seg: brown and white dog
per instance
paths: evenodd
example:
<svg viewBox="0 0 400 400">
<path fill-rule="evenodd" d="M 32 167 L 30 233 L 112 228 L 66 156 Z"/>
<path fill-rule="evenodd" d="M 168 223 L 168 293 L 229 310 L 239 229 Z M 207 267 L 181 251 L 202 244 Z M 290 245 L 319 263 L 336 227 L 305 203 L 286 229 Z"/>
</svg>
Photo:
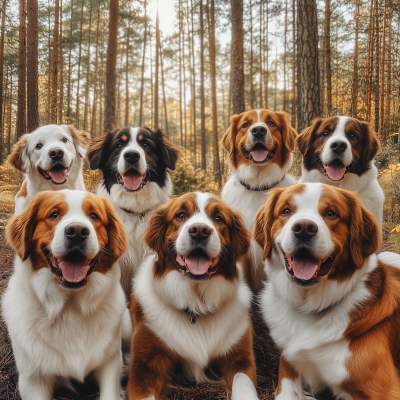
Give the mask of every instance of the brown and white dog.
<svg viewBox="0 0 400 400">
<path fill-rule="evenodd" d="M 90 142 L 90 137 L 86 132 L 78 131 L 71 125 L 45 125 L 28 134 L 23 135 L 21 139 L 17 142 L 7 160 L 10 165 L 24 173 L 24 180 L 21 189 L 16 195 L 15 210 L 16 214 L 23 211 L 27 206 L 32 198 L 40 191 L 70 189 L 85 190 L 85 186 L 82 172 L 83 160 Z"/>
<path fill-rule="evenodd" d="M 377 222 L 372 213 L 362 206 L 362 202 L 356 193 L 317 183 L 297 184 L 291 188 L 274 190 L 266 204 L 258 213 L 253 235 L 264 251 L 265 267 L 269 279 L 260 299 L 264 317 L 273 338 L 281 351 L 277 400 L 303 400 L 306 391 L 313 394 L 329 386 L 337 397 L 346 400 L 361 400 L 400 399 L 400 378 L 398 369 L 400 358 L 398 334 L 400 327 L 400 255 L 392 253 L 375 254 L 380 246 L 380 235 Z"/>
<path fill-rule="evenodd" d="M 287 113 L 283 112 L 275 112 L 265 109 L 261 110 L 252 110 L 231 117 L 231 126 L 224 135 L 221 144 L 229 154 L 231 176 L 225 185 L 222 192 L 222 198 L 226 203 L 240 212 L 243 216 L 247 230 L 252 231 L 256 213 L 265 202 L 268 191 L 275 187 L 287 187 L 296 183 L 295 178 L 286 172 L 292 167 L 293 158 L 292 151 L 294 150 L 297 133 L 290 125 Z M 256 291 L 262 287 L 263 272 L 262 265 L 262 252 L 257 244 L 252 241 L 248 261 L 248 267 L 251 287 Z"/>
<path fill-rule="evenodd" d="M 208 380 L 206 370 L 222 377 L 233 400 L 256 400 L 256 372 L 252 344 L 252 325 L 249 313 L 251 292 L 244 280 L 242 268 L 238 261 L 249 248 L 250 236 L 239 213 L 228 206 L 216 196 L 206 193 L 188 193 L 155 210 L 145 234 L 145 241 L 156 254 L 149 256 L 140 268 L 134 281 L 134 289 L 131 302 L 131 313 L 134 329 L 132 341 L 132 359 L 129 372 L 128 395 L 130 400 L 144 400 L 165 399 L 168 386 L 177 370 L 197 381 Z"/>
<path fill-rule="evenodd" d="M 120 400 L 120 380 L 122 367 L 121 334 L 123 328 L 129 330 L 130 319 L 120 281 L 120 270 L 116 262 L 126 249 L 127 239 L 122 223 L 118 219 L 112 205 L 107 199 L 82 191 L 61 190 L 56 192 L 44 191 L 36 195 L 22 213 L 15 215 L 6 228 L 7 239 L 17 253 L 14 269 L 2 301 L 2 314 L 7 325 L 19 374 L 19 390 L 23 400 L 43 399 L 50 400 L 56 387 L 70 384 L 71 379 L 83 382 L 88 374 L 93 373 L 100 386 L 100 400 Z"/>
<path fill-rule="evenodd" d="M 374 214 L 378 221 L 380 227 L 382 229 L 384 194 L 377 180 L 378 171 L 374 164 L 374 159 L 380 148 L 378 139 L 370 124 L 350 117 L 340 116 L 322 119 L 315 119 L 309 127 L 302 131 L 297 140 L 297 145 L 303 157 L 301 182 L 319 182 L 335 186 L 344 189 L 358 192 L 366 208 Z"/>
</svg>

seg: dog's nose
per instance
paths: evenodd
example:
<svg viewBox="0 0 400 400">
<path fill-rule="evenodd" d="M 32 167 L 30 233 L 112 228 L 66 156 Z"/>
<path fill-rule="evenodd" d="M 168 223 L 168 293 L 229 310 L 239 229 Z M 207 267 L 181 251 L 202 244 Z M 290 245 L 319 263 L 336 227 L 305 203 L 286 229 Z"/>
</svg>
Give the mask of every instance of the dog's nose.
<svg viewBox="0 0 400 400">
<path fill-rule="evenodd" d="M 48 154 L 49 154 L 49 157 L 53 159 L 55 161 L 59 161 L 63 158 L 64 154 L 64 152 L 60 149 L 51 149 Z"/>
<path fill-rule="evenodd" d="M 313 222 L 309 220 L 299 220 L 301 221 L 297 221 L 292 227 L 292 230 L 295 237 L 301 240 L 305 241 L 310 239 L 316 235 L 318 231 L 318 226 Z"/>
<path fill-rule="evenodd" d="M 199 223 L 200 224 L 192 224 L 189 228 L 189 233 L 192 238 L 197 242 L 201 242 L 205 240 L 212 234 L 212 230 L 211 229 L 208 225 Z"/>
<path fill-rule="evenodd" d="M 346 142 L 340 141 L 336 141 L 332 143 L 331 143 L 330 147 L 334 153 L 338 155 L 338 154 L 342 153 L 347 149 L 348 145 Z"/>
<path fill-rule="evenodd" d="M 126 161 L 128 163 L 132 165 L 137 163 L 140 158 L 140 154 L 137 152 L 133 151 L 129 151 L 124 153 L 124 158 Z"/>
<path fill-rule="evenodd" d="M 81 242 L 83 241 L 89 236 L 90 232 L 89 228 L 87 226 L 78 224 L 68 224 L 65 229 L 65 233 L 68 239 L 74 242 Z"/>
<path fill-rule="evenodd" d="M 252 134 L 255 138 L 260 139 L 267 134 L 267 129 L 263 126 L 256 126 L 252 128 L 251 131 Z"/>
</svg>

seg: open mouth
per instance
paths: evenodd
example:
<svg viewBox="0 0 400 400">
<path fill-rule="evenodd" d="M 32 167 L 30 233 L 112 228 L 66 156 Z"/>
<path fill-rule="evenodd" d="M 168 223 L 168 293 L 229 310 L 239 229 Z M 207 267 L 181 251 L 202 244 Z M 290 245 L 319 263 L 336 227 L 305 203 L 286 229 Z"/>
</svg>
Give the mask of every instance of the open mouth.
<svg viewBox="0 0 400 400">
<path fill-rule="evenodd" d="M 176 258 L 177 264 L 178 269 L 183 272 L 184 276 L 190 280 L 201 281 L 207 280 L 212 274 L 216 272 L 218 266 L 219 256 L 214 258 L 209 257 L 203 249 L 198 248 L 185 255 L 181 255 L 177 254 Z"/>
<path fill-rule="evenodd" d="M 141 190 L 147 183 L 149 181 L 150 175 L 149 171 L 141 175 L 137 170 L 133 169 L 129 169 L 125 174 L 118 174 L 117 177 L 119 183 L 123 186 L 126 191 L 131 192 L 136 192 Z"/>
<path fill-rule="evenodd" d="M 87 285 L 87 278 L 93 271 L 99 255 L 92 259 L 82 259 L 82 257 L 67 257 L 64 259 L 57 258 L 48 250 L 44 249 L 43 251 L 52 272 L 59 277 L 59 285 L 65 288 L 72 289 L 78 289 Z"/>
<path fill-rule="evenodd" d="M 51 170 L 44 170 L 40 168 L 39 167 L 39 171 L 43 177 L 47 180 L 51 180 L 51 183 L 58 185 L 65 183 L 67 181 L 69 172 L 70 171 L 70 167 L 66 168 L 61 164 L 57 164 L 53 166 Z"/>
<path fill-rule="evenodd" d="M 318 283 L 320 277 L 326 276 L 329 273 L 336 256 L 333 254 L 324 259 L 319 259 L 314 256 L 305 248 L 301 248 L 295 252 L 293 256 L 284 255 L 286 270 L 291 276 L 294 283 L 304 287 L 309 287 Z"/>
<path fill-rule="evenodd" d="M 349 171 L 349 166 L 345 166 L 340 160 L 336 159 L 331 162 L 328 164 L 324 164 L 321 159 L 317 156 L 318 167 L 320 172 L 323 174 L 329 179 L 333 181 L 339 181 L 343 179 L 344 179 L 345 173 L 346 175 Z"/>
<path fill-rule="evenodd" d="M 272 159 L 274 156 L 276 152 L 278 146 L 275 143 L 272 150 L 268 151 L 263 144 L 259 143 L 258 143 L 254 145 L 254 146 L 251 151 L 246 150 L 246 148 L 244 144 L 241 145 L 241 149 L 243 154 L 245 158 L 250 160 L 253 163 L 257 164 L 266 162 Z"/>
</svg>

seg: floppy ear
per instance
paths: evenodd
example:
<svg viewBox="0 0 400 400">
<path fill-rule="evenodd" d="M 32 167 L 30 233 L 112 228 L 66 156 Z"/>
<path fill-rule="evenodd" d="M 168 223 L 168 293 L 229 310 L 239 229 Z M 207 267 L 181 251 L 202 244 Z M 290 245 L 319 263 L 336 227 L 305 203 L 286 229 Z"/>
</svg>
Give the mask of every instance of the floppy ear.
<svg viewBox="0 0 400 400">
<path fill-rule="evenodd" d="M 29 157 L 27 150 L 27 142 L 28 134 L 24 134 L 21 138 L 13 147 L 12 151 L 8 157 L 6 161 L 9 165 L 23 172 L 29 173 L 30 162 Z"/>
<path fill-rule="evenodd" d="M 165 253 L 167 243 L 165 238 L 167 227 L 166 221 L 167 211 L 171 204 L 175 200 L 172 200 L 165 205 L 159 207 L 153 214 L 149 222 L 149 224 L 144 234 L 144 240 L 150 249 L 154 250 L 159 256 Z"/>
<path fill-rule="evenodd" d="M 352 192 L 348 192 L 343 194 L 347 199 L 351 214 L 350 225 L 350 249 L 352 256 L 354 262 L 358 268 L 361 268 L 366 258 L 378 251 L 381 245 L 381 233 L 376 219 L 374 215 L 362 205 L 362 202 L 358 194 Z"/>
<path fill-rule="evenodd" d="M 231 159 L 235 166 L 236 162 L 236 159 L 234 154 L 235 150 L 235 146 L 237 131 L 237 124 L 240 118 L 240 116 L 241 115 L 237 114 L 230 117 L 230 126 L 223 136 L 221 143 L 222 147 L 228 152 Z"/>
<path fill-rule="evenodd" d="M 250 233 L 245 226 L 243 219 L 240 213 L 232 208 L 233 218 L 232 236 L 231 247 L 231 256 L 234 264 L 242 255 L 246 254 L 250 247 L 250 243 L 251 237 Z"/>
<path fill-rule="evenodd" d="M 359 121 L 363 132 L 364 141 L 363 139 L 363 152 L 361 162 L 365 167 L 369 163 L 373 160 L 381 148 L 379 140 L 375 132 L 370 123 Z"/>
<path fill-rule="evenodd" d="M 257 212 L 253 232 L 253 237 L 256 242 L 260 245 L 263 250 L 263 258 L 264 260 L 270 256 L 272 249 L 272 238 L 271 231 L 274 220 L 274 210 L 276 206 L 278 200 L 281 194 L 285 189 L 283 188 L 274 188 L 270 193 L 267 201 L 265 205 L 261 207 L 259 211 Z"/>
<path fill-rule="evenodd" d="M 73 142 L 77 152 L 81 158 L 85 158 L 87 149 L 91 143 L 91 139 L 89 133 L 82 131 L 76 130 L 76 128 L 72 125 L 67 126 L 67 127 L 73 139 Z"/>
<path fill-rule="evenodd" d="M 89 161 L 90 167 L 93 170 L 99 169 L 105 163 L 106 159 L 110 152 L 110 150 L 107 145 L 109 142 L 114 132 L 106 132 L 99 138 L 91 140 L 90 144 L 87 150 L 87 157 Z"/>
<path fill-rule="evenodd" d="M 178 159 L 181 155 L 181 150 L 170 141 L 165 133 L 159 129 L 153 133 L 159 142 L 161 147 L 161 151 L 162 159 L 168 169 L 174 170 Z M 146 128 L 150 131 L 150 129 Z"/>
<path fill-rule="evenodd" d="M 283 140 L 283 142 L 286 148 L 289 152 L 293 151 L 295 147 L 297 136 L 298 136 L 296 130 L 290 125 L 288 112 L 280 111 L 274 113 L 278 115 L 278 116 L 281 122 L 281 132 Z"/>
<path fill-rule="evenodd" d="M 50 191 L 45 191 L 36 195 L 29 203 L 27 208 L 21 213 L 16 215 L 11 219 L 6 228 L 6 237 L 7 241 L 13 248 L 22 261 L 25 261 L 29 256 L 32 250 L 32 239 L 36 226 L 37 214 L 41 203 L 44 197 L 48 195 Z"/>
<path fill-rule="evenodd" d="M 303 130 L 299 136 L 298 134 L 297 141 L 297 146 L 300 152 L 303 156 L 306 156 L 308 151 L 309 150 L 312 143 L 314 134 L 319 128 L 323 120 L 321 118 L 317 118 L 313 120 L 312 119 L 311 125 Z"/>
</svg>

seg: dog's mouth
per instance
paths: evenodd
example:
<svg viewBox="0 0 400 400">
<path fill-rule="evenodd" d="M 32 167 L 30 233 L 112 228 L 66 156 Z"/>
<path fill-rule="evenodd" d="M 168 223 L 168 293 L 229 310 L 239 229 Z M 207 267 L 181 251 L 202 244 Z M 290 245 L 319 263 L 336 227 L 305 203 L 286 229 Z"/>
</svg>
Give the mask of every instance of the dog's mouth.
<svg viewBox="0 0 400 400">
<path fill-rule="evenodd" d="M 117 174 L 118 181 L 123 187 L 126 191 L 131 192 L 137 192 L 141 190 L 145 187 L 149 180 L 150 176 L 150 172 L 148 171 L 143 174 L 139 173 L 136 169 L 131 168 L 124 174 Z"/>
<path fill-rule="evenodd" d="M 326 276 L 330 271 L 333 263 L 335 259 L 335 255 L 333 254 L 324 259 L 319 259 L 314 256 L 305 248 L 301 248 L 295 252 L 293 256 L 284 255 L 286 269 L 291 277 L 293 282 L 300 286 L 307 287 L 313 286 L 319 282 L 320 277 Z"/>
<path fill-rule="evenodd" d="M 58 163 L 53 166 L 50 170 L 44 170 L 40 168 L 39 167 L 39 171 L 44 178 L 44 179 L 49 180 L 50 180 L 52 184 L 59 185 L 64 183 L 67 181 L 69 172 L 70 171 L 70 167 L 65 167 L 61 164 Z"/>
<path fill-rule="evenodd" d="M 68 256 L 62 259 L 61 258 L 57 258 L 48 250 L 44 249 L 44 254 L 52 272 L 59 277 L 59 285 L 65 288 L 72 289 L 78 289 L 87 285 L 87 278 L 93 271 L 99 256 L 98 254 L 92 259 L 86 259 L 82 257 L 77 257 L 76 255 Z"/>
<path fill-rule="evenodd" d="M 198 248 L 185 255 L 176 254 L 177 268 L 182 271 L 185 277 L 191 280 L 200 281 L 208 280 L 210 276 L 215 273 L 218 267 L 219 257 L 210 258 L 207 253 L 202 249 Z"/>
<path fill-rule="evenodd" d="M 345 166 L 341 160 L 337 159 L 335 159 L 329 163 L 325 164 L 322 161 L 318 155 L 317 157 L 318 167 L 320 172 L 326 176 L 329 180 L 335 181 L 339 181 L 343 179 L 344 179 L 345 173 L 346 175 L 349 171 L 349 166 Z"/>
<path fill-rule="evenodd" d="M 250 160 L 252 163 L 256 164 L 260 164 L 266 162 L 267 162 L 273 158 L 276 152 L 278 146 L 277 146 L 276 142 L 273 147 L 270 151 L 261 143 L 256 143 L 251 150 L 247 150 L 245 144 L 242 144 L 241 147 L 242 152 L 245 158 Z"/>
</svg>

